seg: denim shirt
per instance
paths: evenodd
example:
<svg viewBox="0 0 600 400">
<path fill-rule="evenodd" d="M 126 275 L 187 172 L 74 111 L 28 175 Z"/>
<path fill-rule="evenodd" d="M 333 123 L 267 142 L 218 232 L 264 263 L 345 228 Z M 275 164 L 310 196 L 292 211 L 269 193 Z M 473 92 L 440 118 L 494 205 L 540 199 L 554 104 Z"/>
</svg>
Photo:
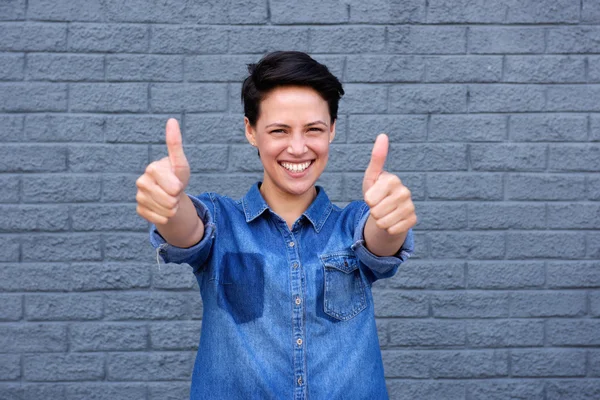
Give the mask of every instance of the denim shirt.
<svg viewBox="0 0 600 400">
<path fill-rule="evenodd" d="M 191 266 L 198 282 L 203 303 L 203 312 L 200 341 L 192 376 L 191 399 L 224 399 L 228 400 L 271 399 L 388 399 L 374 313 L 371 285 L 375 280 L 393 276 L 400 265 L 410 257 L 415 247 L 412 228 L 396 256 L 378 257 L 365 248 L 363 229 L 370 211 L 365 202 L 354 201 L 342 209 L 331 203 L 324 190 L 317 186 L 317 197 L 290 230 L 285 220 L 271 211 L 261 194 L 257 182 L 240 201 L 213 193 L 205 193 L 197 197 L 190 196 L 205 227 L 204 238 L 191 248 L 179 248 L 166 243 L 152 225 L 150 241 L 165 262 L 186 263 Z"/>
</svg>

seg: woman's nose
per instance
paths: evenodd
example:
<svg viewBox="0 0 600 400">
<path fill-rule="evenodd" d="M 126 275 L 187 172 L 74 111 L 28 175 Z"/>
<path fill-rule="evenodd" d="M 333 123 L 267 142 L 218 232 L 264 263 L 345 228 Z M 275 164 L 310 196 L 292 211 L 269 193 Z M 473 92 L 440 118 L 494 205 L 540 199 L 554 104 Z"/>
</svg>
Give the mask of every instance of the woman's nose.
<svg viewBox="0 0 600 400">
<path fill-rule="evenodd" d="M 301 134 L 295 134 L 291 136 L 290 141 L 288 145 L 288 153 L 295 155 L 302 155 L 308 151 L 306 144 L 306 138 Z"/>
</svg>

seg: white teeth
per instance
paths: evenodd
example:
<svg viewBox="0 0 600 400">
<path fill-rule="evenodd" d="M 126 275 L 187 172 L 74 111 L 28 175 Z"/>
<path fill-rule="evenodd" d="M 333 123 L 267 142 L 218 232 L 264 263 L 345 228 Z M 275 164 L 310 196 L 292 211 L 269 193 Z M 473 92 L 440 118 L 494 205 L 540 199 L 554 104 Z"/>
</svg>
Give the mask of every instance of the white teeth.
<svg viewBox="0 0 600 400">
<path fill-rule="evenodd" d="M 310 166 L 311 162 L 309 161 L 307 162 L 298 164 L 294 163 L 282 162 L 281 165 L 285 168 L 293 172 L 301 172 L 303 171 Z"/>
</svg>

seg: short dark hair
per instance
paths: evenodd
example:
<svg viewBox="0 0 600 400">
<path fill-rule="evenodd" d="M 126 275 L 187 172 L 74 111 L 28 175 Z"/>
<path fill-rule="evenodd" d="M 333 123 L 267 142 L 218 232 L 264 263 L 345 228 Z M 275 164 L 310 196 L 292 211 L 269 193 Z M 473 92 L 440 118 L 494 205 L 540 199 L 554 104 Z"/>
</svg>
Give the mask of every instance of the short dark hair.
<svg viewBox="0 0 600 400">
<path fill-rule="evenodd" d="M 317 91 L 328 104 L 331 122 L 337 119 L 338 105 L 340 99 L 344 93 L 341 83 L 329 70 L 326 66 L 318 62 L 305 53 L 296 51 L 275 51 L 264 56 L 258 63 L 248 64 L 249 76 L 243 81 L 241 96 L 244 107 L 244 113 L 253 127 L 256 123 L 260 110 L 260 103 L 269 91 L 277 87 L 288 86 L 305 86 L 310 87 Z"/>
</svg>

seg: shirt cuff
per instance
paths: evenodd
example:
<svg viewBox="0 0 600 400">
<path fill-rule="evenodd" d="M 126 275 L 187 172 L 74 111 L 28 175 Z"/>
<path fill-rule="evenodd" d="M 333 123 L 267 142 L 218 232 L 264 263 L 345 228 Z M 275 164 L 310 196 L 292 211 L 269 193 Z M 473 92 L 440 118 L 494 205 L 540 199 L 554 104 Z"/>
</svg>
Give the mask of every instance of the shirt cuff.
<svg viewBox="0 0 600 400">
<path fill-rule="evenodd" d="M 412 228 L 410 228 L 404 242 L 398 252 L 394 255 L 381 257 L 374 254 L 367 249 L 364 238 L 364 228 L 370 214 L 368 211 L 361 219 L 354 233 L 354 242 L 351 247 L 355 252 L 360 261 L 372 270 L 381 278 L 393 275 L 396 271 L 399 265 L 411 257 L 414 251 L 414 236 Z"/>
<path fill-rule="evenodd" d="M 153 223 L 150 229 L 150 242 L 157 252 L 157 256 L 161 257 L 165 263 L 187 263 L 197 270 L 200 266 L 208 257 L 214 239 L 215 231 L 215 225 L 212 217 L 206 205 L 196 198 L 188 195 L 196 209 L 198 215 L 204 225 L 204 232 L 203 237 L 200 242 L 188 248 L 182 248 L 167 243 L 157 230 Z"/>
</svg>

